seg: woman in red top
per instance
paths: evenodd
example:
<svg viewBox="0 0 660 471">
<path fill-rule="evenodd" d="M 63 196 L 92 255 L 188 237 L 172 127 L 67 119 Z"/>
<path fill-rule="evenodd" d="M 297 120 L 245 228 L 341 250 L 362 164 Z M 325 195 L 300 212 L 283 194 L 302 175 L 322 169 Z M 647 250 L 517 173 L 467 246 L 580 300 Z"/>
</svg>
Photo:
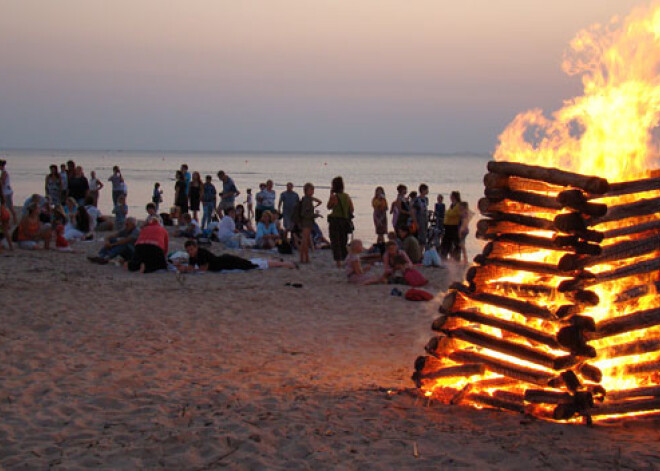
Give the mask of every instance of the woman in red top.
<svg viewBox="0 0 660 471">
<path fill-rule="evenodd" d="M 6 207 L 4 197 L 0 191 L 0 224 L 2 231 L 3 238 L 7 241 L 7 245 L 10 250 L 13 250 L 13 246 L 11 234 L 10 220 L 11 216 L 9 211 Z M 0 250 L 2 250 L 2 245 L 0 245 Z"/>
<path fill-rule="evenodd" d="M 50 224 L 43 225 L 39 219 L 40 208 L 37 203 L 30 203 L 27 214 L 21 219 L 17 229 L 17 238 L 19 247 L 23 249 L 27 249 L 31 250 L 36 249 L 39 241 L 43 241 L 44 245 L 44 249 L 49 249 L 52 236 L 52 230 Z"/>
<path fill-rule="evenodd" d="M 131 271 L 139 271 L 142 273 L 148 273 L 163 269 L 167 269 L 166 255 L 168 251 L 169 238 L 166 230 L 161 226 L 157 217 L 150 216 L 141 230 L 138 238 L 135 244 L 135 252 L 132 260 L 127 263 L 127 268 Z"/>
</svg>

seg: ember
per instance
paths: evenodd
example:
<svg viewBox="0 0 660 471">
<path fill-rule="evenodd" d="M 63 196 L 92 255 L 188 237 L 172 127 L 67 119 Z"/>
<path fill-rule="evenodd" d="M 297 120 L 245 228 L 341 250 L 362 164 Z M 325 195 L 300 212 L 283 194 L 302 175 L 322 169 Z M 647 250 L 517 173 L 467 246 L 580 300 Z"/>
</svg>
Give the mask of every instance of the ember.
<svg viewBox="0 0 660 471">
<path fill-rule="evenodd" d="M 660 415 L 660 172 L 647 169 L 660 167 L 660 146 L 658 130 L 660 111 L 660 5 L 635 9 L 626 19 L 580 32 L 573 41 L 562 66 L 567 73 L 581 76 L 585 94 L 571 99 L 548 119 L 539 109 L 519 114 L 500 136 L 500 142 L 484 179 L 485 195 L 477 205 L 485 218 L 477 223 L 477 237 L 488 242 L 467 273 L 465 283 L 453 283 L 431 328 L 438 333 L 426 346 L 427 356 L 417 360 L 413 379 L 426 396 L 440 401 L 521 411 L 546 419 L 567 420 L 584 417 L 589 421 L 632 415 Z"/>
</svg>

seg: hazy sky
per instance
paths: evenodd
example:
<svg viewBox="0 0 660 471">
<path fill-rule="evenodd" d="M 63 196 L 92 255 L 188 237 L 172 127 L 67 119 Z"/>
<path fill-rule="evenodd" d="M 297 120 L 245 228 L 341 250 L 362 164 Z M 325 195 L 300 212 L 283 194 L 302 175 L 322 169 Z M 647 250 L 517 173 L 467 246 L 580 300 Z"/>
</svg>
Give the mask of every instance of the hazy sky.
<svg viewBox="0 0 660 471">
<path fill-rule="evenodd" d="M 185 0 L 0 0 L 0 147 L 189 150 L 443 152 L 463 151 L 492 152 L 497 136 L 516 113 L 537 106 L 549 111 L 559 108 L 563 100 L 580 93 L 579 78 L 566 76 L 560 69 L 561 58 L 575 32 L 595 22 L 607 22 L 615 13 L 624 17 L 631 8 L 647 1 L 597 0 Z"/>
</svg>

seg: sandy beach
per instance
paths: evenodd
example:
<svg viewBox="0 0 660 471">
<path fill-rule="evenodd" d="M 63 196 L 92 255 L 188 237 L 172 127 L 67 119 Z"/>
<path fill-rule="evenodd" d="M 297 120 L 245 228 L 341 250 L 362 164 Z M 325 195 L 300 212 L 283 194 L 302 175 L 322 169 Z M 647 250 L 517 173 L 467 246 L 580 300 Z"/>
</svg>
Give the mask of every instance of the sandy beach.
<svg viewBox="0 0 660 471">
<path fill-rule="evenodd" d="M 427 303 L 413 303 L 389 294 L 391 286 L 356 287 L 346 284 L 343 270 L 333 269 L 329 252 L 315 251 L 312 264 L 299 270 L 275 269 L 237 274 L 198 274 L 178 280 L 174 273 L 139 275 L 114 266 L 95 266 L 85 259 L 101 245 L 97 242 L 74 244 L 75 253 L 5 251 L 0 257 L 2 300 L 0 335 L 0 464 L 3 469 L 391 469 L 400 468 L 433 469 L 455 467 L 486 469 L 658 469 L 660 465 L 660 433 L 656 423 L 588 427 L 547 423 L 511 413 L 429 404 L 400 391 L 411 387 L 412 363 L 430 336 L 430 324 L 447 284 L 462 277 L 463 265 L 444 269 L 422 268 L 437 299 Z M 285 283 L 302 283 L 301 289 Z"/>
</svg>

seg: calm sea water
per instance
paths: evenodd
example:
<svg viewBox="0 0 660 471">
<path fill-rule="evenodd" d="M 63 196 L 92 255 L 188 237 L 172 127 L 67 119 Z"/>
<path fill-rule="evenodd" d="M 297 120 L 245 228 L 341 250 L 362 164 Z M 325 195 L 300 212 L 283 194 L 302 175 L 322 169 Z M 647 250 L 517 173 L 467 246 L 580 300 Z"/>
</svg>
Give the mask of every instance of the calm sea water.
<svg viewBox="0 0 660 471">
<path fill-rule="evenodd" d="M 168 208 L 174 200 L 174 174 L 182 163 L 187 163 L 191 172 L 199 171 L 203 178 L 208 174 L 213 176 L 215 185 L 218 189 L 217 170 L 224 170 L 233 178 L 241 193 L 237 202 L 244 203 L 247 188 L 252 188 L 254 195 L 258 190 L 258 184 L 270 178 L 274 181 L 279 195 L 289 180 L 302 195 L 302 185 L 309 181 L 316 185 L 316 196 L 327 202 L 330 182 L 338 174 L 344 178 L 346 190 L 352 197 L 355 207 L 356 236 L 368 242 L 375 240 L 372 218 L 371 201 L 376 186 L 384 186 L 389 203 L 396 195 L 396 186 L 400 183 L 407 185 L 409 190 L 416 190 L 421 182 L 430 185 L 430 201 L 434 204 L 437 194 L 443 194 L 447 203 L 450 191 L 458 190 L 473 210 L 483 193 L 482 179 L 489 156 L 459 155 L 302 154 L 274 153 L 270 154 L 104 151 L 42 151 L 10 150 L 0 151 L 0 155 L 8 161 L 7 169 L 10 173 L 15 193 L 15 204 L 20 205 L 31 193 L 44 193 L 44 181 L 50 164 L 60 164 L 72 159 L 83 167 L 87 178 L 92 170 L 108 185 L 101 192 L 98 205 L 102 212 L 109 213 L 112 209 L 111 188 L 107 182 L 114 165 L 119 165 L 128 187 L 129 214 L 139 217 L 143 217 L 145 204 L 150 201 L 154 182 L 160 182 L 164 191 L 162 208 Z M 471 255 L 480 250 L 481 243 L 474 238 L 475 216 L 467 246 Z M 327 226 L 322 222 L 321 226 L 327 233 Z"/>
</svg>

